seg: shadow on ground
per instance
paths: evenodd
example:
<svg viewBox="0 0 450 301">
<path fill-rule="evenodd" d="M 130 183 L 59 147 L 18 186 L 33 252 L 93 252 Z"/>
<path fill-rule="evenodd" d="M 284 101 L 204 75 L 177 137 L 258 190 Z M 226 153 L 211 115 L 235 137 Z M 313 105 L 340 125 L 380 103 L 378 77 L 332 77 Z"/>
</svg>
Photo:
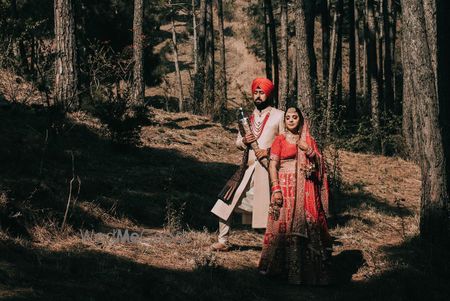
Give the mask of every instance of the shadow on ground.
<svg viewBox="0 0 450 301">
<path fill-rule="evenodd" d="M 4 194 L 0 209 L 2 229 L 7 225 L 20 234 L 14 223 L 22 225 L 26 231 L 28 225 L 51 221 L 61 222 L 67 199 L 69 181 L 72 177 L 71 152 L 74 156 L 75 174 L 81 178 L 81 192 L 68 223 L 75 228 L 94 228 L 107 227 L 109 222 L 101 217 L 108 215 L 128 218 L 145 227 L 160 226 L 164 223 L 165 210 L 168 200 L 179 207 L 185 202 L 185 220 L 191 227 L 200 229 L 205 225 L 215 230 L 217 221 L 209 212 L 216 193 L 236 167 L 230 164 L 204 163 L 173 150 L 132 147 L 117 148 L 95 131 L 65 119 L 57 126 L 49 122 L 52 118 L 41 108 L 16 107 L 0 110 L 0 189 Z M 351 281 L 352 275 L 365 264 L 360 250 L 345 250 L 333 257 L 334 284 L 326 287 L 289 286 L 281 279 L 268 279 L 260 276 L 255 268 L 229 270 L 218 267 L 199 266 L 192 271 L 157 268 L 104 252 L 87 250 L 82 246 L 59 252 L 18 244 L 11 240 L 0 240 L 0 297 L 5 300 L 259 300 L 443 300 L 450 298 L 449 277 L 450 273 L 448 248 L 430 248 L 415 238 L 402 245 L 386 249 L 389 259 L 398 263 L 387 272 L 359 281 Z M 395 215 L 412 214 L 404 208 L 398 208 L 367 194 L 343 195 L 349 200 L 347 206 L 359 207 L 363 200 L 378 210 Z M 93 203 L 101 211 L 82 209 L 86 203 Z M 254 249 L 242 246 L 232 252 L 243 252 Z M 343 215 L 338 222 L 344 223 L 353 217 Z M 346 207 L 337 210 L 338 217 Z"/>
<path fill-rule="evenodd" d="M 366 207 L 375 209 L 375 211 L 385 214 L 385 215 L 402 217 L 413 216 L 415 213 L 400 202 L 393 204 L 386 200 L 374 195 L 370 192 L 364 191 L 364 184 L 360 183 L 356 183 L 350 184 L 346 183 L 342 183 L 339 192 L 333 194 L 331 203 L 330 204 L 330 210 L 333 216 L 330 220 L 331 227 L 340 226 L 344 226 L 353 219 L 357 219 L 370 226 L 373 225 L 373 221 L 347 213 L 348 209 Z"/>
<path fill-rule="evenodd" d="M 168 202 L 175 208 L 180 208 L 184 205 L 184 220 L 192 229 L 200 229 L 204 227 L 217 228 L 216 220 L 209 212 L 216 199 L 216 195 L 236 167 L 232 164 L 200 162 L 175 150 L 131 146 L 119 147 L 113 144 L 100 133 L 87 127 L 62 118 L 57 128 L 46 110 L 40 107 L 32 108 L 15 105 L 7 110 L 0 110 L 1 127 L 0 132 L 0 163 L 2 167 L 0 171 L 0 187 L 12 206 L 23 209 L 25 213 L 21 217 L 26 224 L 35 223 L 39 218 L 54 219 L 61 222 L 66 206 L 69 193 L 69 183 L 73 176 L 72 167 L 76 177 L 80 178 L 80 193 L 75 206 L 70 208 L 70 216 L 69 223 L 76 228 L 95 228 L 107 226 L 97 210 L 85 210 L 88 203 L 106 214 L 131 220 L 143 227 L 159 227 L 163 225 Z M 74 197 L 79 185 L 73 185 Z M 73 167 L 71 153 L 75 159 Z"/>
<path fill-rule="evenodd" d="M 402 253 L 409 252 L 413 256 L 403 256 L 404 267 L 363 281 L 351 282 L 351 275 L 364 263 L 360 251 L 356 250 L 345 251 L 333 257 L 335 283 L 326 287 L 294 286 L 288 284 L 282 279 L 274 279 L 263 277 L 253 268 L 229 270 L 218 267 L 199 266 L 190 271 L 164 269 L 138 263 L 122 257 L 99 251 L 88 251 L 81 246 L 67 251 L 51 252 L 45 249 L 29 248 L 9 242 L 0 242 L 1 259 L 0 266 L 1 300 L 305 300 L 444 300 L 449 296 L 448 279 L 448 263 L 445 269 L 441 266 L 438 273 L 421 266 L 424 261 L 423 255 L 429 255 L 425 250 L 414 243 L 400 247 Z M 447 253 L 445 258 L 439 258 L 440 262 L 449 258 Z"/>
</svg>

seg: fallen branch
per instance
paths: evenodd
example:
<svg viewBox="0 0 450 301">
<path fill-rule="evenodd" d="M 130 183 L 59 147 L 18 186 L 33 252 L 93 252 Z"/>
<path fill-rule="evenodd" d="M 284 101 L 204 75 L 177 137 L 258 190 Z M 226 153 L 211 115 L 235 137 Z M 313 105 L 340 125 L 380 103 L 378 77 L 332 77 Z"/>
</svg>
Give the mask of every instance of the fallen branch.
<svg viewBox="0 0 450 301">
<path fill-rule="evenodd" d="M 65 227 L 66 222 L 69 209 L 72 197 L 73 184 L 76 179 L 78 183 L 78 188 L 77 195 L 74 200 L 74 205 L 76 201 L 80 192 L 81 185 L 81 181 L 79 177 L 80 176 L 75 176 L 75 171 L 74 158 L 73 151 L 70 151 L 72 163 L 72 178 L 69 183 L 69 194 L 65 212 L 63 222 L 61 227 L 61 231 L 63 231 Z"/>
</svg>

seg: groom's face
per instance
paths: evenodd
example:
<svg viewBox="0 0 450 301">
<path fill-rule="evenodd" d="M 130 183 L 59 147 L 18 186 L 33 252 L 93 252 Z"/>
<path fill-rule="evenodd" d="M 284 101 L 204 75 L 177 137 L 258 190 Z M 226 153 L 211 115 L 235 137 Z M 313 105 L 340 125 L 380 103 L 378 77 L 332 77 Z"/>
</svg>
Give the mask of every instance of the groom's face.
<svg viewBox="0 0 450 301">
<path fill-rule="evenodd" d="M 262 104 L 267 100 L 267 96 L 264 92 L 263 90 L 258 87 L 259 88 L 256 88 L 253 94 L 254 103 L 256 106 L 260 106 Z"/>
</svg>

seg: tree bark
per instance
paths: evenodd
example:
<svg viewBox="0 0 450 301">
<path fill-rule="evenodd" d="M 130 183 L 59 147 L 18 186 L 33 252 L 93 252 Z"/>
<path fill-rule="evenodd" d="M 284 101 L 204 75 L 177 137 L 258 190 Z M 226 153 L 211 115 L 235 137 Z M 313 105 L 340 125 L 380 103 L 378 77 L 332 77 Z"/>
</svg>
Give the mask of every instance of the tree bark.
<svg viewBox="0 0 450 301">
<path fill-rule="evenodd" d="M 267 8 L 268 17 L 269 25 L 269 32 L 271 52 L 271 58 L 272 64 L 271 62 L 272 69 L 274 89 L 272 96 L 274 106 L 278 108 L 278 101 L 279 79 L 279 64 L 278 51 L 276 34 L 275 25 L 275 21 L 273 13 L 272 0 L 265 0 Z"/>
<path fill-rule="evenodd" d="M 338 26 L 338 18 L 339 18 L 337 9 L 335 9 L 334 12 L 332 24 L 332 29 L 330 49 L 329 66 L 328 82 L 327 89 L 327 95 L 326 118 L 326 135 L 328 138 L 331 130 L 331 124 L 333 117 L 333 99 L 337 77 L 337 54 Z"/>
<path fill-rule="evenodd" d="M 133 84 L 133 102 L 136 104 L 142 104 L 144 101 L 144 92 L 145 84 L 144 86 L 143 65 L 143 15 L 144 7 L 143 0 L 134 0 L 134 9 L 133 32 L 133 39 L 134 61 Z"/>
<path fill-rule="evenodd" d="M 224 32 L 223 8 L 222 0 L 217 0 L 216 5 L 217 3 L 217 9 L 219 28 L 218 27 L 219 37 L 220 61 L 220 92 L 219 90 L 220 99 L 217 103 L 218 105 L 215 111 L 219 116 L 223 116 L 222 112 L 226 109 L 227 99 L 227 87 L 226 64 L 226 52 Z"/>
<path fill-rule="evenodd" d="M 215 112 L 214 113 L 215 93 L 215 77 L 214 54 L 215 47 L 214 44 L 214 36 L 213 17 L 213 13 L 212 0 L 206 0 L 206 32 L 205 51 L 206 49 L 205 57 L 206 61 L 205 68 L 205 83 L 204 88 L 205 88 L 203 104 L 204 104 L 204 112 L 214 118 Z"/>
<path fill-rule="evenodd" d="M 450 37 L 448 12 L 450 11 L 450 1 L 439 0 L 436 4 L 437 16 L 437 30 L 438 34 L 437 47 L 439 49 L 437 58 L 438 66 L 438 93 L 439 99 L 444 101 L 439 101 L 439 111 L 443 137 L 444 151 L 445 158 L 450 158 L 450 102 L 448 101 L 450 98 L 450 86 L 447 84 L 450 83 L 450 55 L 448 55 L 450 52 Z M 447 184 L 447 189 L 450 189 L 450 160 L 446 160 Z M 447 205 L 447 209 L 449 209 L 450 205 Z"/>
<path fill-rule="evenodd" d="M 54 3 L 55 29 L 56 54 L 55 63 L 55 74 L 54 97 L 57 104 L 62 106 L 63 109 L 68 110 L 74 109 L 77 104 L 77 73 L 76 54 L 75 29 L 72 2 L 71 0 L 55 0 Z"/>
<path fill-rule="evenodd" d="M 298 42 L 294 41 L 294 47 L 292 47 L 291 64 L 291 71 L 289 79 L 289 94 L 286 106 L 291 105 L 297 105 L 297 99 L 298 101 L 297 92 L 297 57 L 298 59 L 297 50 L 297 43 Z"/>
<path fill-rule="evenodd" d="M 271 80 L 273 80 L 272 57 L 271 51 L 272 51 L 271 47 L 270 38 L 270 25 L 268 8 L 266 0 L 264 0 L 264 33 L 265 61 L 266 77 Z"/>
<path fill-rule="evenodd" d="M 366 0 L 367 17 L 368 29 L 367 53 L 368 67 L 368 78 L 370 83 L 370 87 L 369 91 L 371 108 L 371 121 L 373 130 L 375 135 L 378 135 L 380 124 L 379 101 L 378 74 L 377 64 L 376 29 L 374 9 L 374 0 Z"/>
<path fill-rule="evenodd" d="M 288 50 L 289 46 L 288 27 L 288 9 L 287 0 L 280 0 L 281 12 L 281 38 L 280 61 L 281 65 L 280 88 L 278 102 L 278 108 L 282 110 L 286 109 L 286 103 L 288 95 L 289 85 L 288 62 Z"/>
<path fill-rule="evenodd" d="M 354 3 L 354 26 L 355 48 L 355 58 L 356 64 L 355 68 L 356 82 L 356 95 L 357 95 L 362 92 L 361 75 L 361 66 L 360 45 L 360 41 L 359 36 L 360 30 L 360 17 L 359 8 L 357 2 L 357 1 L 352 0 Z"/>
<path fill-rule="evenodd" d="M 197 27 L 196 13 L 195 4 L 195 0 L 192 0 L 192 5 L 191 3 L 192 10 L 192 14 L 193 38 L 193 55 L 194 71 L 194 75 L 197 74 L 198 70 L 198 46 Z"/>
<path fill-rule="evenodd" d="M 397 81 L 397 61 L 396 57 L 397 43 L 397 25 L 398 17 L 397 12 L 398 10 L 397 5 L 395 0 L 388 0 L 391 2 L 392 8 L 391 7 L 392 16 L 390 29 L 390 33 L 389 33 L 391 41 L 391 50 L 390 57 L 391 55 L 392 73 L 392 82 L 393 96 L 392 96 L 394 104 L 393 105 L 394 111 L 397 115 L 401 115 L 401 101 L 398 101 L 398 87 L 399 81 Z"/>
<path fill-rule="evenodd" d="M 311 76 L 313 83 L 313 88 L 315 93 L 317 82 L 317 61 L 315 52 L 314 48 L 315 22 L 315 9 L 316 1 L 307 0 L 303 0 L 303 2 L 305 13 L 306 36 L 307 38 L 308 48 L 307 46 L 310 65 L 310 70 Z"/>
<path fill-rule="evenodd" d="M 410 61 L 410 55 L 405 52 L 407 48 L 406 41 L 402 37 L 401 42 L 401 53 L 402 67 L 403 87 L 402 116 L 402 133 L 405 143 L 405 152 L 408 156 L 418 162 L 418 156 L 416 152 L 416 148 L 414 146 L 414 138 L 413 121 L 412 106 L 411 95 L 413 88 L 411 85 L 412 82 L 410 73 L 412 72 L 411 68 L 406 68 L 406 66 L 411 64 Z M 403 20 L 402 22 L 402 29 L 403 27 Z"/>
<path fill-rule="evenodd" d="M 338 0 L 336 4 L 336 8 L 338 11 L 338 25 L 337 38 L 336 59 L 337 77 L 336 82 L 334 86 L 336 87 L 335 108 L 338 111 L 343 104 L 343 62 L 343 29 L 344 9 L 344 5 L 343 0 Z"/>
<path fill-rule="evenodd" d="M 297 73 L 298 79 L 297 83 L 298 105 L 310 120 L 315 111 L 315 100 L 314 87 L 311 68 L 310 53 L 306 27 L 306 20 L 304 2 L 303 0 L 296 0 L 296 25 L 297 59 Z"/>
<path fill-rule="evenodd" d="M 207 11 L 206 0 L 200 0 L 200 7 L 199 11 L 200 15 L 199 21 L 198 32 L 197 67 L 198 69 L 195 75 L 194 84 L 194 113 L 201 113 L 203 110 L 204 98 L 205 76 L 205 64 L 206 42 L 206 17 Z"/>
<path fill-rule="evenodd" d="M 362 16 L 361 16 L 363 24 L 363 61 L 363 79 L 362 83 L 363 89 L 363 94 L 365 102 L 365 104 L 364 108 L 371 107 L 367 105 L 369 102 L 369 86 L 370 86 L 368 70 L 368 48 L 369 34 L 367 18 L 368 7 L 367 6 L 367 0 L 365 0 L 365 3 Z"/>
<path fill-rule="evenodd" d="M 348 10 L 349 12 L 349 58 L 349 100 L 348 115 L 350 118 L 355 117 L 356 113 L 356 82 L 357 78 L 356 63 L 356 47 L 358 47 L 357 42 L 357 35 L 355 35 L 356 28 L 355 23 L 355 0 L 349 0 L 348 4 L 349 6 Z"/>
<path fill-rule="evenodd" d="M 393 16 L 392 18 L 393 11 L 392 4 L 393 0 L 383 0 L 383 10 L 385 14 L 384 19 L 384 43 L 385 47 L 384 62 L 384 94 L 383 96 L 386 109 L 389 113 L 394 111 L 394 99 L 393 82 L 392 45 L 392 38 L 393 40 L 392 31 L 393 26 L 392 22 Z"/>
<path fill-rule="evenodd" d="M 384 58 L 385 54 L 384 35 L 384 22 L 385 16 L 383 6 L 383 2 L 386 0 L 378 0 L 378 6 L 375 10 L 376 43 L 377 53 L 377 65 L 378 75 L 377 79 L 378 85 L 378 90 L 379 110 L 386 113 L 386 107 L 385 102 L 383 97 L 384 93 Z"/>
<path fill-rule="evenodd" d="M 422 182 L 420 228 L 420 234 L 423 239 L 431 242 L 440 244 L 448 239 L 448 194 L 446 166 L 446 159 L 444 155 L 444 149 L 441 125 L 439 119 L 439 87 L 437 57 L 436 4 L 435 0 L 402 0 L 403 44 L 405 49 L 401 50 L 407 59 L 403 63 L 403 67 L 409 74 L 409 85 L 412 89 L 409 98 L 402 101 L 410 101 L 413 108 L 413 120 L 416 140 L 415 144 L 419 154 L 419 164 L 421 168 Z M 427 20 L 430 16 L 433 19 Z"/>
<path fill-rule="evenodd" d="M 180 69 L 179 65 L 178 50 L 176 33 L 174 17 L 175 11 L 172 7 L 171 15 L 171 19 L 172 45 L 172 49 L 174 56 L 174 61 L 176 73 L 177 82 L 178 86 L 178 98 L 179 110 L 181 113 L 184 109 L 184 98 L 182 81 Z M 173 5 L 171 0 L 169 0 L 169 5 L 171 6 Z"/>
<path fill-rule="evenodd" d="M 330 17 L 329 13 L 328 0 L 321 0 L 320 4 L 321 16 L 322 41 L 322 85 L 326 88 L 327 86 L 329 69 L 330 41 Z"/>
</svg>

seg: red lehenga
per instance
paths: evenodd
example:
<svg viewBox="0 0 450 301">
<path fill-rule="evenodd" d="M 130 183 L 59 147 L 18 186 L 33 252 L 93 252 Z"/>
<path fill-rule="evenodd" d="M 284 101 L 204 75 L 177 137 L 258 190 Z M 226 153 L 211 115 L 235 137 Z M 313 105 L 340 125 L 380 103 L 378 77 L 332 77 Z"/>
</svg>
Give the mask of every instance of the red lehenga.
<svg viewBox="0 0 450 301">
<path fill-rule="evenodd" d="M 286 276 L 289 283 L 296 284 L 325 285 L 329 283 L 329 263 L 331 255 L 331 239 L 328 230 L 325 211 L 328 211 L 328 184 L 322 157 L 313 138 L 309 134 L 306 123 L 300 136 L 314 151 L 314 155 L 308 156 L 294 144 L 289 143 L 284 135 L 278 135 L 271 146 L 271 160 L 280 160 L 278 175 L 283 197 L 283 204 L 280 209 L 278 219 L 274 220 L 273 214 L 269 214 L 267 227 L 264 237 L 263 246 L 259 265 L 259 269 L 262 273 L 282 278 Z M 304 171 L 305 166 L 312 163 L 317 167 L 308 177 Z"/>
</svg>

